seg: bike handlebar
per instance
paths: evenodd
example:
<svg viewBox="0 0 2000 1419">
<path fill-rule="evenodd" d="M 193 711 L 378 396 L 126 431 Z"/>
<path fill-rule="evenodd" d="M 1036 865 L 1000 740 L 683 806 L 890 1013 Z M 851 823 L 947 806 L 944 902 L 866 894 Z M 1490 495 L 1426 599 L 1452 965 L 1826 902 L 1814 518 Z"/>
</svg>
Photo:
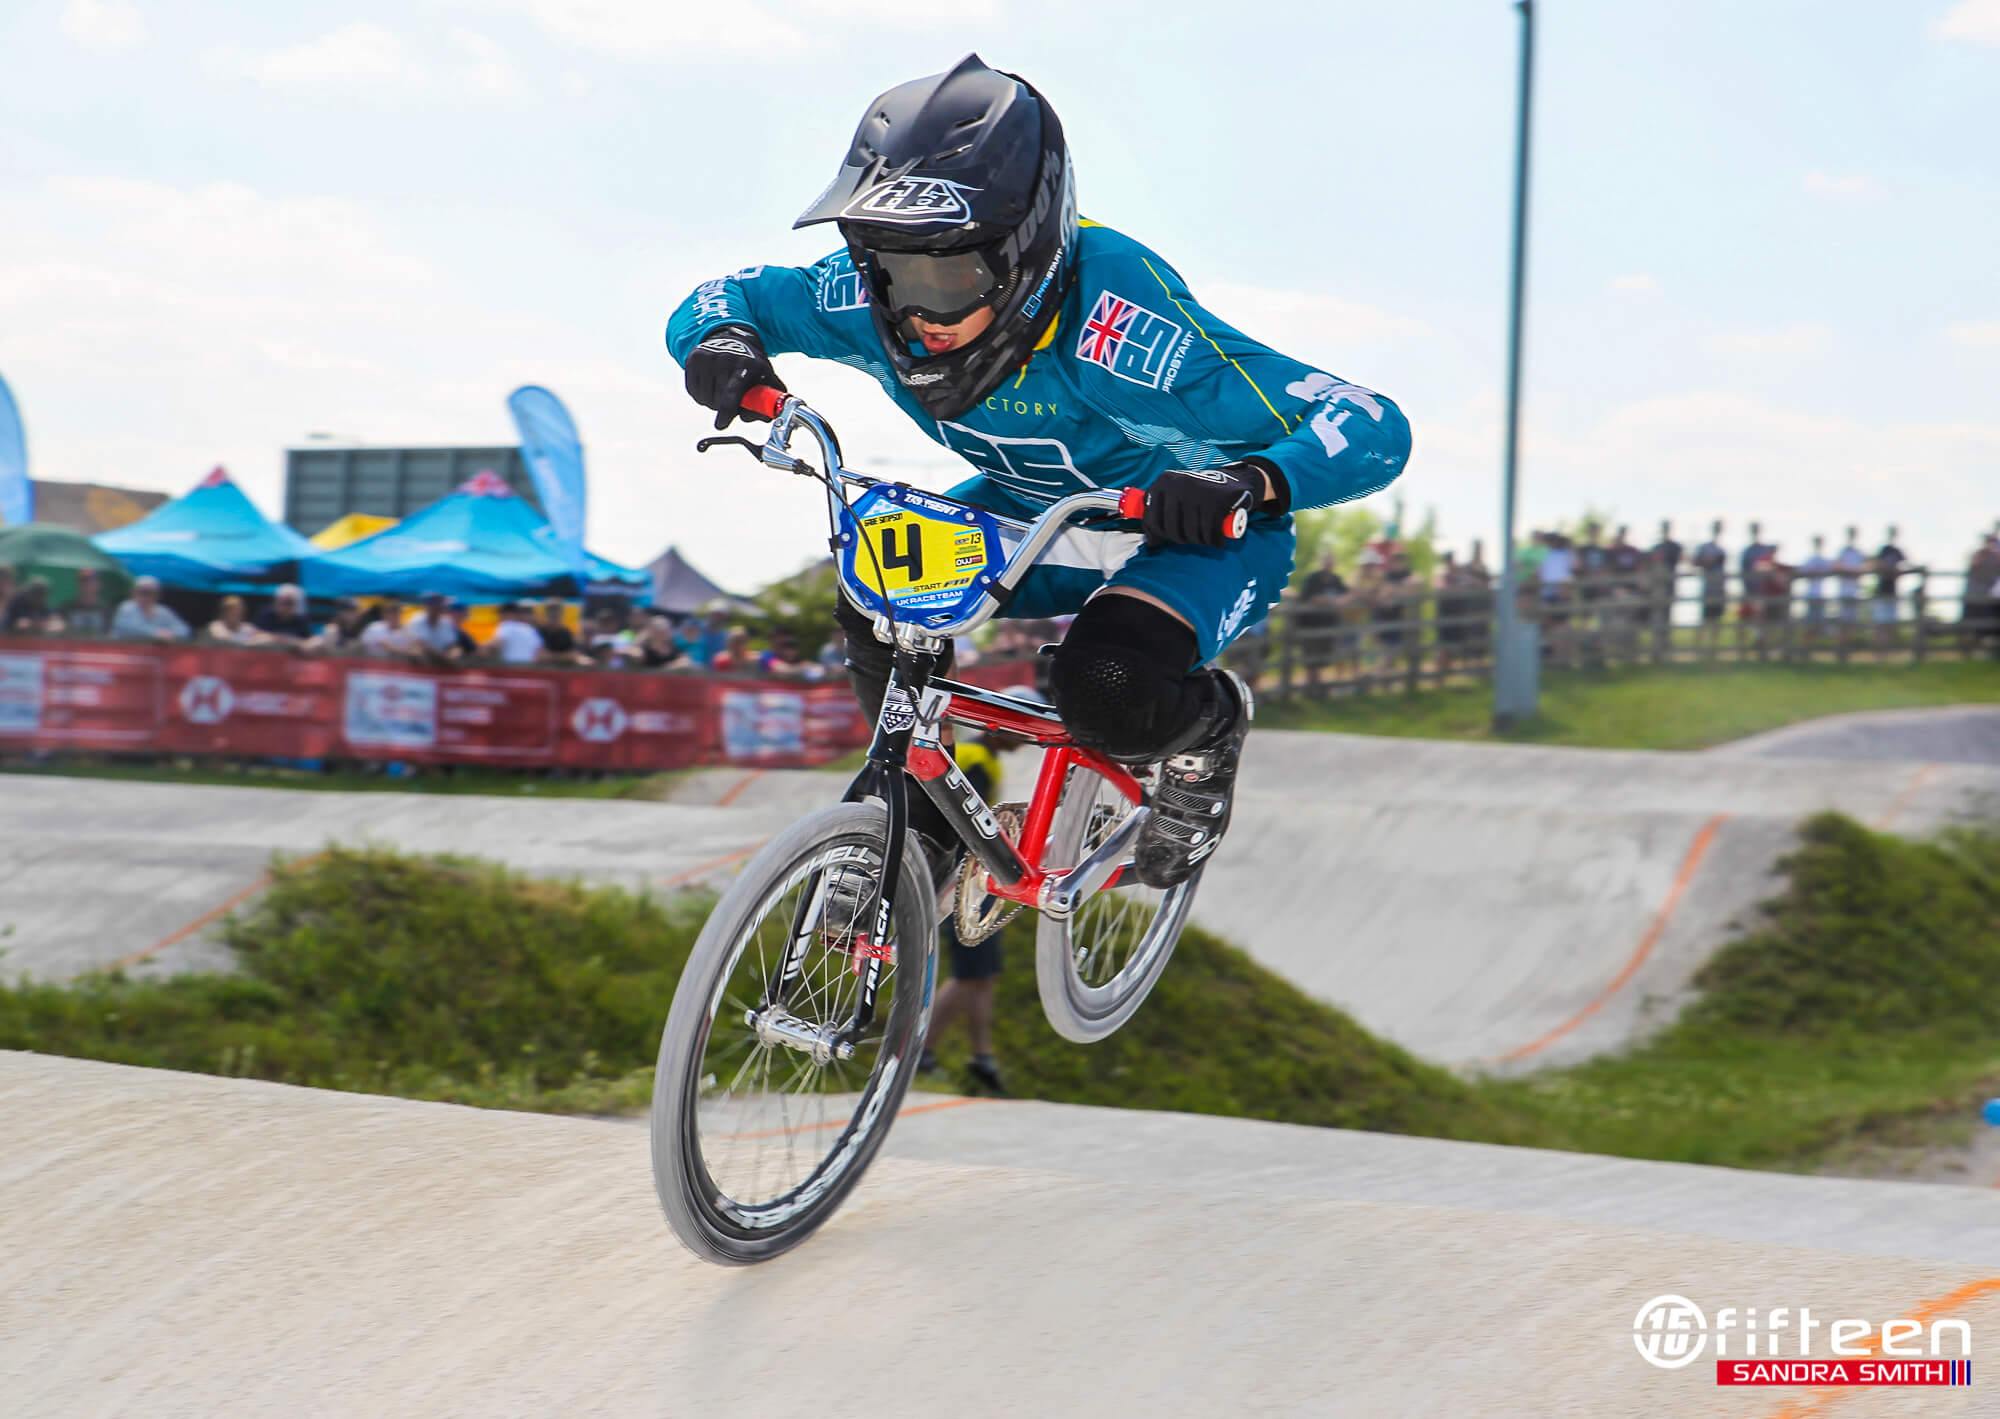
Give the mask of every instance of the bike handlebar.
<svg viewBox="0 0 2000 1419">
<path fill-rule="evenodd" d="M 1132 520 L 1142 520 L 1150 492 L 1139 487 L 1119 490 L 1086 490 L 1067 495 L 1046 508 L 1030 525 L 1002 518 L 1021 534 L 978 609 L 948 625 L 926 627 L 927 636 L 948 638 L 966 633 L 997 612 L 1034 563 L 1077 514 L 1110 512 Z M 831 506 L 843 506 L 835 488 L 835 481 L 866 485 L 876 481 L 853 474 L 841 465 L 837 440 L 823 419 L 800 399 L 768 386 L 749 389 L 741 400 L 743 409 L 769 419 L 774 427 L 761 448 L 745 439 L 702 440 L 699 449 L 723 442 L 738 443 L 756 453 L 767 466 L 795 473 L 811 473 L 813 469 L 787 451 L 794 429 L 802 426 L 819 444 L 828 464 L 825 474 Z M 1240 507 L 1225 516 L 1224 538 L 1239 539 L 1247 528 L 1248 512 Z"/>
</svg>

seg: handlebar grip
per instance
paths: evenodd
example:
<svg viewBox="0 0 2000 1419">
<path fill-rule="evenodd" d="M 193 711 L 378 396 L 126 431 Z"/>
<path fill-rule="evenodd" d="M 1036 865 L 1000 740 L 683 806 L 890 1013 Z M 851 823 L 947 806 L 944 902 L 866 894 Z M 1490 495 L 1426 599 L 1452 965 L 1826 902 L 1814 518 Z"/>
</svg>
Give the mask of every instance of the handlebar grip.
<svg viewBox="0 0 2000 1419">
<path fill-rule="evenodd" d="M 774 420 L 786 396 L 783 391 L 767 386 L 758 386 L 747 391 L 740 401 L 743 409 L 769 420 Z"/>
<path fill-rule="evenodd" d="M 1121 490 L 1118 509 L 1120 516 L 1134 520 L 1143 520 L 1149 496 L 1148 491 L 1142 488 L 1132 487 Z M 1224 540 L 1239 540 L 1246 534 L 1249 517 L 1248 508 L 1238 508 L 1225 515 L 1223 526 Z"/>
</svg>

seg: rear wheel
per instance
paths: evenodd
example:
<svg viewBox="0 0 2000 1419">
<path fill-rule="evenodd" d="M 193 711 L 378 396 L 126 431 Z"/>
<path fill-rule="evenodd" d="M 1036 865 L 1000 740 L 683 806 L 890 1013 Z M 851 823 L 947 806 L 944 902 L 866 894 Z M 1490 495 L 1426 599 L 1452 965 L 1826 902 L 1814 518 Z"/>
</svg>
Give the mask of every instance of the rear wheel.
<svg viewBox="0 0 2000 1419">
<path fill-rule="evenodd" d="M 877 804 L 842 804 L 805 818 L 760 851 L 719 901 L 689 957 L 663 1033 L 652 1105 L 651 1141 L 656 1189 L 671 1227 L 692 1252 L 717 1263 L 744 1264 L 769 1259 L 802 1242 L 833 1213 L 859 1180 L 886 1136 L 913 1076 L 931 996 L 935 921 L 924 857 L 913 836 L 907 839 L 888 941 L 872 940 L 886 839 L 886 811 Z M 878 976 L 874 1018 L 857 1039 L 846 1037 L 864 981 L 871 970 Z M 771 983 L 783 979 L 782 1008 L 768 1005 Z"/>
<path fill-rule="evenodd" d="M 1094 1043 L 1119 1029 L 1144 1002 L 1171 958 L 1201 876 L 1199 870 L 1187 881 L 1165 892 L 1139 883 L 1128 863 L 1109 885 L 1081 903 L 1066 921 L 1041 914 L 1037 935 L 1037 978 L 1046 1017 L 1058 1034 L 1076 1043 Z M 1072 767 L 1054 816 L 1044 862 L 1050 872 L 1063 872 L 1083 860 L 1137 809 L 1113 782 L 1083 763 Z"/>
</svg>

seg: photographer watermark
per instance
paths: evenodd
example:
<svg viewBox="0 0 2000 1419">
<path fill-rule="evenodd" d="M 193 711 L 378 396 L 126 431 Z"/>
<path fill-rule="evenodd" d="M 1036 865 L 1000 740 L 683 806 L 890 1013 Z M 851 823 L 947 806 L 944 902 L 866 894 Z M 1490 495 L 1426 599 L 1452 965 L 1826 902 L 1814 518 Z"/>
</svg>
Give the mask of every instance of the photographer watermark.
<svg viewBox="0 0 2000 1419">
<path fill-rule="evenodd" d="M 1702 1307 L 1681 1295 L 1661 1294 L 1644 1303 L 1633 1320 L 1633 1341 L 1642 1358 L 1659 1369 L 1681 1369 L 1712 1353 L 1719 1385 L 1969 1385 L 1971 1381 L 1972 1328 L 1965 1319 L 1941 1318 L 1925 1323 L 1904 1317 L 1876 1323 L 1866 1318 L 1818 1319 L 1809 1307 L 1722 1307 L 1715 1312 L 1712 1326 Z"/>
</svg>

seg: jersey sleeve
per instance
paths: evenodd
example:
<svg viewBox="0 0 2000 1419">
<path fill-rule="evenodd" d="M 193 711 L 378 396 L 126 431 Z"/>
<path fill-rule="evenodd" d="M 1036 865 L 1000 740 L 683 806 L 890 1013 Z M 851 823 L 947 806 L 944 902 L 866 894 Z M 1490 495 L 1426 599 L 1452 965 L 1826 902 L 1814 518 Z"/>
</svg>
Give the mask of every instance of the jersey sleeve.
<svg viewBox="0 0 2000 1419">
<path fill-rule="evenodd" d="M 701 283 L 673 312 L 666 330 L 667 349 L 681 364 L 706 332 L 722 324 L 746 325 L 757 332 L 768 354 L 797 353 L 834 360 L 855 353 L 858 333 L 871 344 L 875 340 L 860 281 L 844 248 L 807 267 L 755 266 Z"/>
<path fill-rule="evenodd" d="M 1317 507 L 1367 496 L 1389 485 L 1405 468 L 1412 444 L 1408 421 L 1392 399 L 1273 351 L 1201 307 L 1172 268 L 1149 253 L 1134 251 L 1120 266 L 1118 293 L 1096 292 L 1074 352 L 1079 361 L 1100 365 L 1109 377 L 1088 381 L 1099 397 L 1153 411 L 1158 418 L 1190 426 L 1229 458 L 1258 460 L 1282 476 L 1281 500 L 1286 510 Z M 1121 309 L 1129 292 L 1136 315 Z"/>
</svg>

